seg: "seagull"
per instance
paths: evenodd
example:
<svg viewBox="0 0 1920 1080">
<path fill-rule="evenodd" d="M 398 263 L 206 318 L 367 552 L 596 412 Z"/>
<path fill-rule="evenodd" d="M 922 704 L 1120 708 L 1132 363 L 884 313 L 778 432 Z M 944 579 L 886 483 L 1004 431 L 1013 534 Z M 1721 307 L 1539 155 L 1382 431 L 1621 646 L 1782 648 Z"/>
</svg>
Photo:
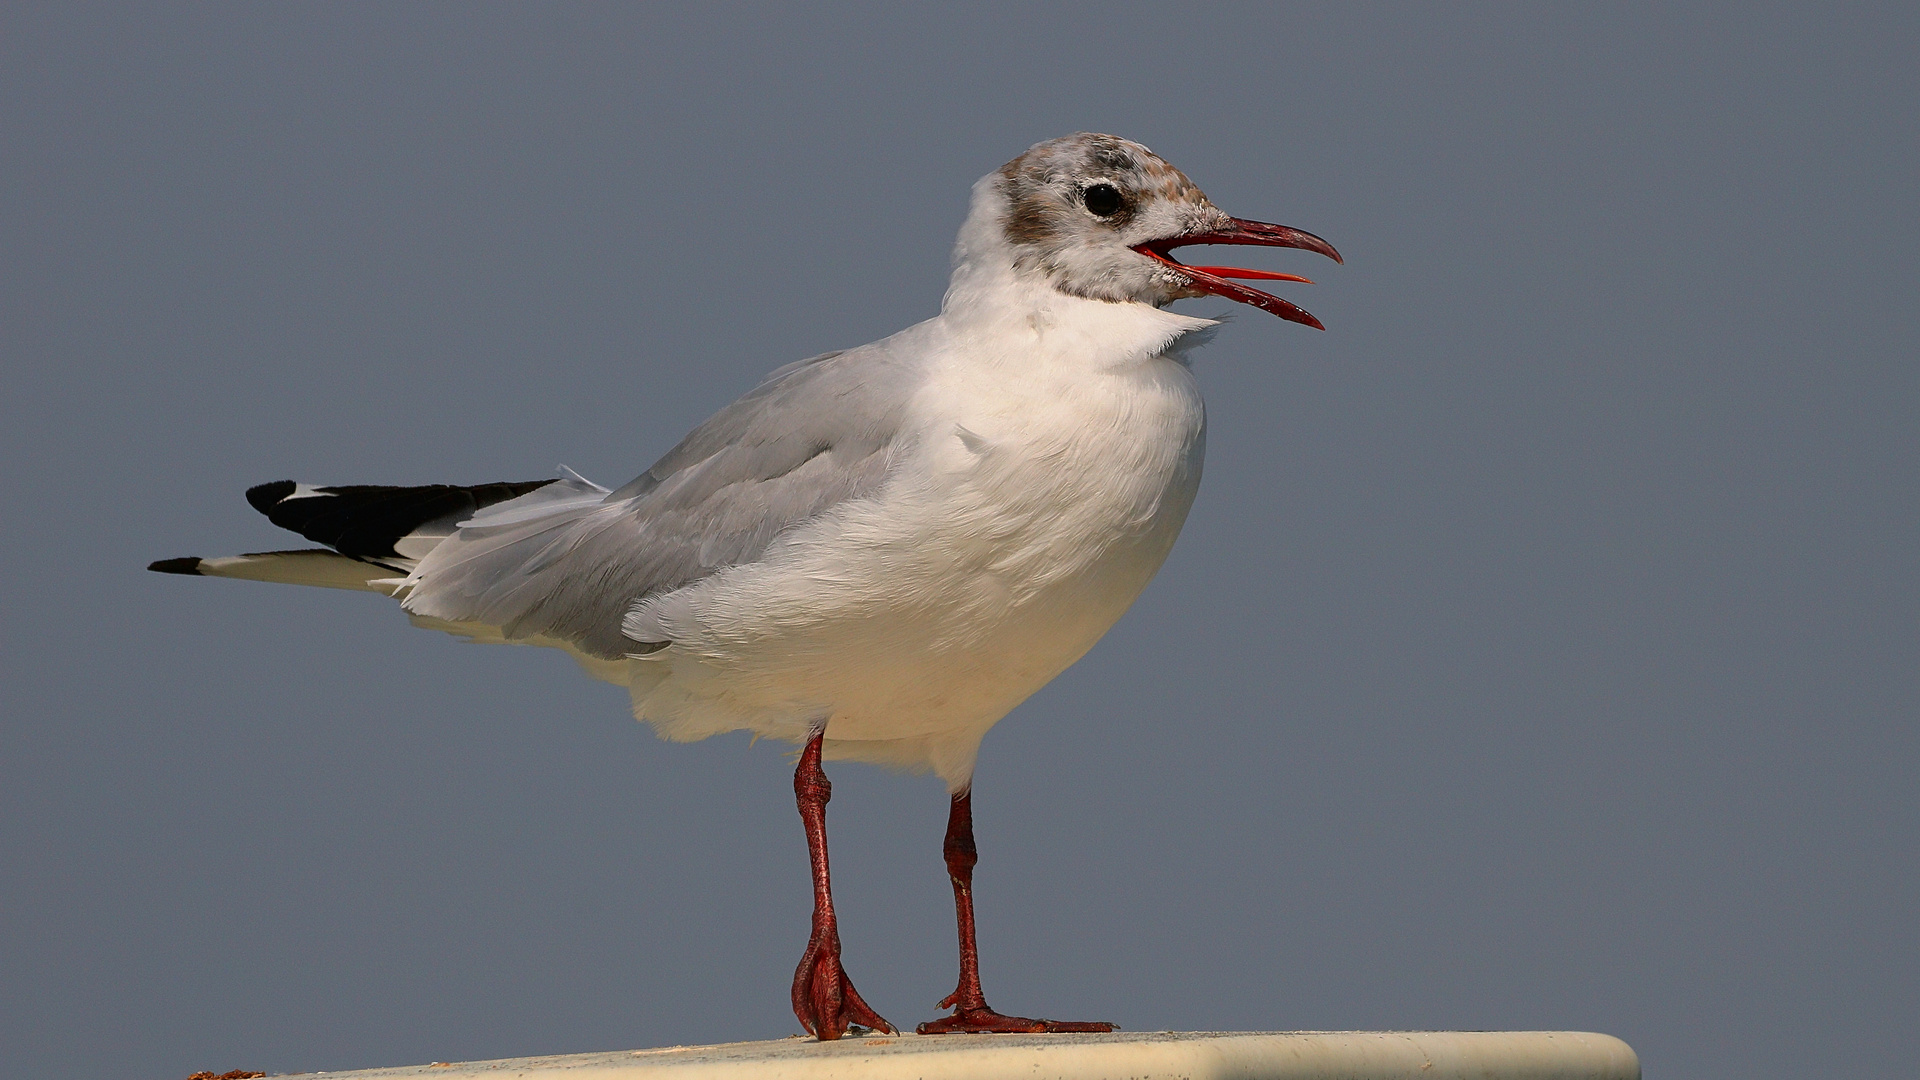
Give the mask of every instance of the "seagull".
<svg viewBox="0 0 1920 1080">
<path fill-rule="evenodd" d="M 158 561 L 152 571 L 375 591 L 393 597 L 415 624 L 481 641 L 563 648 L 593 676 L 629 688 L 635 715 L 675 742 L 740 730 L 800 745 L 793 786 L 809 849 L 814 897 L 811 935 L 791 986 L 792 1009 L 806 1031 L 824 1042 L 856 1030 L 897 1031 L 861 998 L 844 968 L 830 884 L 825 811 L 832 790 L 822 760 L 853 760 L 934 773 L 947 784 L 951 808 L 942 850 L 954 893 L 960 952 L 959 983 L 919 1033 L 1099 1032 L 1113 1025 L 1007 1016 L 990 1009 L 981 986 L 974 928 L 971 782 L 981 738 L 996 722 L 1085 654 L 1130 606 L 1170 553 L 1201 481 L 1206 413 L 1187 354 L 1220 324 L 1165 310 L 1173 300 L 1215 294 L 1323 330 L 1307 311 L 1240 281 L 1308 281 L 1294 274 L 1182 263 L 1172 252 L 1196 244 L 1298 248 L 1342 261 L 1334 246 L 1305 231 L 1226 215 L 1180 171 L 1144 146 L 1109 134 L 1079 133 L 1039 143 L 974 184 L 940 314 L 887 338 L 785 365 L 699 426 L 641 475 L 611 491 L 563 468 L 558 479 L 462 486 L 319 486 L 280 480 L 245 493 L 257 511 L 322 548 Z"/>
</svg>

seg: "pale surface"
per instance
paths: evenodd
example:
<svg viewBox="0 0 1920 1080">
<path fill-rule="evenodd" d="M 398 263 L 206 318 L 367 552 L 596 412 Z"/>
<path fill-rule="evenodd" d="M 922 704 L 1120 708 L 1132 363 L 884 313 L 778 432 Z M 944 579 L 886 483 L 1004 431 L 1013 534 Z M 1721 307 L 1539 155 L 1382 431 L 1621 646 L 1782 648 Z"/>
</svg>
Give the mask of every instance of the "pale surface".
<svg viewBox="0 0 1920 1080">
<path fill-rule="evenodd" d="M 1152 1032 L 1077 1035 L 877 1036 L 826 1043 L 797 1039 L 415 1066 L 328 1074 L 362 1080 L 408 1077 L 552 1077 L 556 1080 L 616 1080 L 726 1078 L 916 1078 L 920 1080 L 988 1080 L 995 1077 L 1019 1077 L 1023 1080 L 1153 1080 L 1157 1078 L 1283 1080 L 1419 1077 L 1423 1080 L 1639 1080 L 1641 1067 L 1632 1048 L 1613 1036 L 1582 1032 L 1360 1032 L 1204 1033 Z"/>
</svg>

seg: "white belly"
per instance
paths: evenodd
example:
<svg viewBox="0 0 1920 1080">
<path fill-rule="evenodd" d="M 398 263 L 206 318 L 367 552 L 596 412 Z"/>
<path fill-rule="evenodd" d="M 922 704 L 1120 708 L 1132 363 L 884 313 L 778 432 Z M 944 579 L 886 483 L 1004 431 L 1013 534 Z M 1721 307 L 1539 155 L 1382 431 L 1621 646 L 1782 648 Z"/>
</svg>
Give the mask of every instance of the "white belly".
<svg viewBox="0 0 1920 1080">
<path fill-rule="evenodd" d="M 674 596 L 667 615 L 676 645 L 631 665 L 636 712 L 670 738 L 692 739 L 739 728 L 797 741 L 824 717 L 830 755 L 933 770 L 957 787 L 969 778 L 980 738 L 993 723 L 1083 655 L 1137 597 L 1168 554 L 1189 509 L 1200 476 L 1205 418 L 1196 385 L 1182 364 L 1156 357 L 1092 374 L 1082 369 L 1008 386 L 937 384 L 928 399 L 920 441 L 876 499 L 846 504 L 779 541 L 763 561 L 724 571 Z"/>
</svg>

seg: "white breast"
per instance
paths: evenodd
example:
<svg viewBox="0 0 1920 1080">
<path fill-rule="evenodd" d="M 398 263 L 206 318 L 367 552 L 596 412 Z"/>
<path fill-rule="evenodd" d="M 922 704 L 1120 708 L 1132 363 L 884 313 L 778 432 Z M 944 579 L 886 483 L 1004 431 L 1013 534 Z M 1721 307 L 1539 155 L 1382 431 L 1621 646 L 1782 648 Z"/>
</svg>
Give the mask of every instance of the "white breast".
<svg viewBox="0 0 1920 1080">
<path fill-rule="evenodd" d="M 1135 599 L 1170 551 L 1198 486 L 1205 416 L 1197 386 L 1185 365 L 1161 352 L 1181 331 L 1206 323 L 1139 306 L 1070 300 L 1052 321 L 1004 333 L 952 335 L 913 411 L 914 447 L 876 498 L 847 504 L 783 539 L 762 562 L 728 570 L 688 591 L 672 649 L 633 663 L 636 712 L 675 739 L 741 728 L 796 740 L 820 717 L 828 717 L 829 754 L 933 769 L 953 783 L 964 782 L 985 729 L 1086 652 Z"/>
</svg>

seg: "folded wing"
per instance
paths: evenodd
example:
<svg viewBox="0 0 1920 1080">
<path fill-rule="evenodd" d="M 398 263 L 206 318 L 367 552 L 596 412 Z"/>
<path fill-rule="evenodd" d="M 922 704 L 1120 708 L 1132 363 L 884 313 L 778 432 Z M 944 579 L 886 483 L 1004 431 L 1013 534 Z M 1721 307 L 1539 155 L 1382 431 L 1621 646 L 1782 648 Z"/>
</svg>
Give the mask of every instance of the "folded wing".
<svg viewBox="0 0 1920 1080">
<path fill-rule="evenodd" d="M 405 583 L 403 605 L 413 615 L 439 623 L 492 627 L 506 640 L 542 640 L 567 644 L 587 654 L 612 660 L 659 646 L 624 637 L 621 619 L 637 601 L 685 586 L 726 567 L 755 561 L 778 534 L 847 500 L 869 496 L 882 485 L 900 448 L 902 418 L 918 372 L 894 358 L 882 343 L 845 353 L 831 353 L 782 368 L 747 395 L 717 413 L 643 474 L 611 493 L 574 476 L 482 510 L 463 522 L 422 557 Z"/>
</svg>

